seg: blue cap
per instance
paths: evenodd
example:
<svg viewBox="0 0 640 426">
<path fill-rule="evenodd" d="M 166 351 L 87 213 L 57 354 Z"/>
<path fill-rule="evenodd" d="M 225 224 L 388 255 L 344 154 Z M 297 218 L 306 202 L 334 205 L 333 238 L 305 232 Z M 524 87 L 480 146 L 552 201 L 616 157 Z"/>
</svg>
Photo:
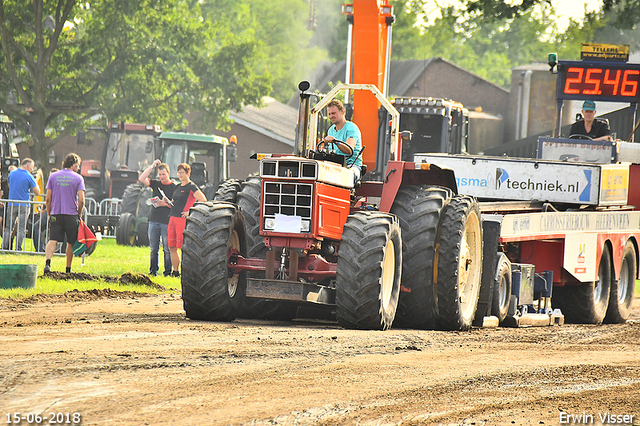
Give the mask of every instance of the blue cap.
<svg viewBox="0 0 640 426">
<path fill-rule="evenodd" d="M 589 111 L 595 111 L 596 107 L 595 102 L 588 100 L 584 102 L 582 106 L 582 110 Z"/>
</svg>

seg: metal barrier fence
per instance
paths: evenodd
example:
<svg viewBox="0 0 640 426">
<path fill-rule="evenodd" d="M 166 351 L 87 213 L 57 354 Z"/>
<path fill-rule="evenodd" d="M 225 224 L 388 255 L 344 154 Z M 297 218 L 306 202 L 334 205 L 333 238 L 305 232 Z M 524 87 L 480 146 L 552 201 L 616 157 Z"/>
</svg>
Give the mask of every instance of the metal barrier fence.
<svg viewBox="0 0 640 426">
<path fill-rule="evenodd" d="M 106 198 L 101 201 L 98 208 L 98 212 L 93 214 L 115 216 L 120 216 L 121 212 L 122 204 L 122 199 L 116 198 Z"/>
<path fill-rule="evenodd" d="M 1 204 L 5 207 L 1 214 L 0 235 L 1 242 L 0 251 L 5 253 L 14 252 L 40 254 L 44 253 L 49 239 L 49 222 L 46 210 L 46 203 L 42 201 L 3 200 Z M 88 225 L 94 217 L 97 221 L 96 230 L 102 234 L 98 238 L 115 238 L 116 227 L 112 222 L 116 223 L 120 213 L 122 201 L 121 199 L 106 199 L 98 204 L 93 198 L 86 198 L 85 203 L 85 209 L 83 213 L 83 219 Z M 59 242 L 54 253 L 64 253 L 66 247 L 63 242 Z M 13 206 L 9 204 L 20 204 L 23 206 Z"/>
<path fill-rule="evenodd" d="M 40 253 L 44 253 L 49 234 L 49 222 L 44 201 L 1 200 L 4 206 L 2 217 L 2 227 L 0 225 L 2 242 L 2 252 Z M 12 207 L 11 204 L 17 204 Z"/>
<path fill-rule="evenodd" d="M 97 235 L 99 232 L 102 238 L 116 238 L 116 231 L 122 207 L 122 199 L 116 198 L 108 198 L 101 201 L 93 211 L 87 210 L 90 214 L 85 216 L 85 222 Z M 92 205 L 91 201 L 88 205 Z"/>
<path fill-rule="evenodd" d="M 97 212 L 99 208 L 98 204 L 95 199 L 91 198 L 85 198 L 85 207 L 87 210 L 88 214 L 94 215 L 99 213 L 97 213 Z"/>
</svg>

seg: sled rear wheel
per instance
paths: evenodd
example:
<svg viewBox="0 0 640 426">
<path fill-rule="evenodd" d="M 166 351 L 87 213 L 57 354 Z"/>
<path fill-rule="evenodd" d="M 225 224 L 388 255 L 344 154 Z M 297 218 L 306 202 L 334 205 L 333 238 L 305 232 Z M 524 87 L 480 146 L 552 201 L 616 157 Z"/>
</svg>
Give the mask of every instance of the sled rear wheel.
<svg viewBox="0 0 640 426">
<path fill-rule="evenodd" d="M 637 255 L 635 247 L 632 241 L 627 241 L 624 250 L 620 266 L 620 273 L 618 282 L 612 281 L 611 293 L 605 322 L 610 323 L 623 323 L 628 319 L 635 289 L 637 273 Z"/>
</svg>

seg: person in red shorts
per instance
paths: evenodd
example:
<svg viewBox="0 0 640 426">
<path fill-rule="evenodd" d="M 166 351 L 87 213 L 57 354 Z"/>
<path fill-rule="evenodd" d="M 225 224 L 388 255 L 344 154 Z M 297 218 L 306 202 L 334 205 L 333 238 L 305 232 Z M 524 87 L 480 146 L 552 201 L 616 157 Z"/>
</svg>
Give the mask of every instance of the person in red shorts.
<svg viewBox="0 0 640 426">
<path fill-rule="evenodd" d="M 172 268 L 173 266 L 172 276 L 176 277 L 180 276 L 179 268 L 180 262 L 180 257 L 177 249 L 182 249 L 183 238 L 183 234 L 186 224 L 186 218 L 189 214 L 189 210 L 196 201 L 205 202 L 206 198 L 199 188 L 190 179 L 191 168 L 187 163 L 182 163 L 177 166 L 177 173 L 181 183 L 182 184 L 174 189 L 168 228 L 168 241 L 171 254 Z"/>
</svg>

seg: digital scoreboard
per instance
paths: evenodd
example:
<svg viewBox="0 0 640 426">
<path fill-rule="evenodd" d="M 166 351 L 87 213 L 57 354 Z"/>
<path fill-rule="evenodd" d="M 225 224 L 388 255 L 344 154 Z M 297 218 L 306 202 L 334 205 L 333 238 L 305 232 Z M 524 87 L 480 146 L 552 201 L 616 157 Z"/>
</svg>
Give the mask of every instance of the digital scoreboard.
<svg viewBox="0 0 640 426">
<path fill-rule="evenodd" d="M 640 64 L 600 62 L 596 61 L 589 62 L 581 61 L 559 61 L 558 70 L 559 77 L 557 91 L 557 98 L 565 100 L 583 100 L 625 102 L 629 103 L 638 102 L 640 87 Z"/>
</svg>

